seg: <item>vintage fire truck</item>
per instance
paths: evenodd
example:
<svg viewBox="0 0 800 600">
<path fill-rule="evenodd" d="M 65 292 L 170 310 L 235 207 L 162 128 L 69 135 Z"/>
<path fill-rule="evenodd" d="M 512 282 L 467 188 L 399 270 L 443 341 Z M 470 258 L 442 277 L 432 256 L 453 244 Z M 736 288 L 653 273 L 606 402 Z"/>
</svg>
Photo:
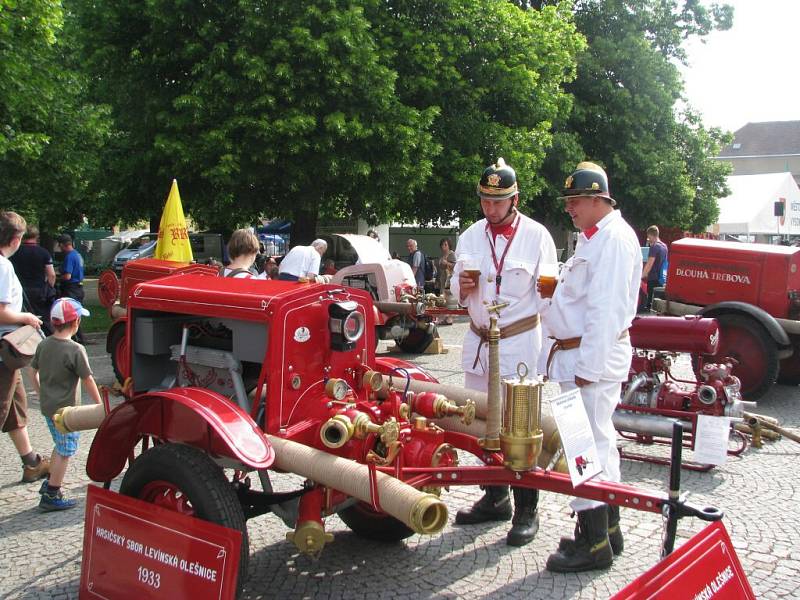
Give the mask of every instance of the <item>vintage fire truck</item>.
<svg viewBox="0 0 800 600">
<path fill-rule="evenodd" d="M 331 539 L 324 526 L 325 517 L 336 513 L 357 535 L 389 541 L 442 531 L 449 514 L 438 493 L 443 486 L 505 483 L 569 494 L 669 516 L 669 553 L 679 517 L 690 515 L 717 521 L 722 515 L 717 509 L 690 506 L 674 488 L 669 493 L 641 490 L 628 485 L 589 481 L 574 489 L 568 475 L 558 471 L 559 440 L 553 424 L 541 416 L 539 380 L 499 381 L 499 331 L 495 317 L 489 333 L 490 387 L 483 402 L 475 403 L 469 390 L 440 385 L 427 372 L 401 360 L 375 356 L 373 303 L 369 292 L 337 285 L 222 278 L 203 266 L 193 266 L 142 283 L 122 282 L 129 294 L 117 366 L 126 377 L 124 400 L 101 420 L 86 464 L 90 479 L 109 485 L 128 466 L 119 489 L 124 494 L 242 531 L 239 582 L 248 568 L 247 520 L 272 511 L 292 529 L 287 535 L 301 551 L 317 555 Z M 475 455 L 482 465 L 459 466 L 459 451 Z M 412 381 L 431 386 L 426 390 L 412 389 Z M 291 473 L 288 491 L 282 476 Z"/>
<path fill-rule="evenodd" d="M 720 338 L 717 351 L 705 357 L 715 360 L 730 357 L 736 361 L 736 373 L 741 381 L 743 396 L 749 400 L 756 400 L 764 395 L 776 381 L 789 384 L 800 384 L 800 248 L 747 243 L 727 242 L 685 238 L 671 244 L 665 298 L 654 300 L 654 307 L 660 314 L 677 315 L 695 314 L 715 318 L 720 325 Z"/>
</svg>

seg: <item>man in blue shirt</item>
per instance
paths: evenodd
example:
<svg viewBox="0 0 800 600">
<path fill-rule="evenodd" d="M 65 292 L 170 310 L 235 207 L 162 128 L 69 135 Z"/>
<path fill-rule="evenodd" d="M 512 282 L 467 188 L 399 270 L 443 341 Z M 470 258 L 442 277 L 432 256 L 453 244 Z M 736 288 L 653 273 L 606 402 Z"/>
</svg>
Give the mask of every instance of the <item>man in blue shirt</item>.
<svg viewBox="0 0 800 600">
<path fill-rule="evenodd" d="M 82 257 L 78 251 L 74 249 L 72 237 L 67 234 L 62 234 L 58 236 L 57 241 L 63 254 L 63 258 L 60 271 L 61 271 L 59 280 L 60 288 L 60 297 L 65 297 L 72 298 L 83 304 L 84 298 L 84 289 L 82 283 L 84 276 L 84 262 Z M 75 336 L 76 341 L 77 341 L 85 346 L 86 342 L 80 326 Z"/>
<path fill-rule="evenodd" d="M 667 261 L 668 251 L 667 246 L 659 239 L 659 228 L 655 225 L 651 225 L 646 231 L 649 248 L 649 252 L 647 261 L 642 270 L 642 280 L 646 281 L 647 285 L 647 298 L 645 306 L 645 310 L 650 310 L 652 303 L 655 288 L 664 285 L 666 280 L 665 266 Z"/>
</svg>

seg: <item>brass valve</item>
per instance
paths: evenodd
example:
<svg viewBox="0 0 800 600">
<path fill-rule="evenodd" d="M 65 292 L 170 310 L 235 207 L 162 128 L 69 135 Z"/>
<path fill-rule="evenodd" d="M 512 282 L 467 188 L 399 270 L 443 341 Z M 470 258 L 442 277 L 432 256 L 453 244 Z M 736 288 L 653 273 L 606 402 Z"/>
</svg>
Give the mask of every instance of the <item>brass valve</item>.
<svg viewBox="0 0 800 600">
<path fill-rule="evenodd" d="M 460 415 L 462 424 L 469 425 L 474 421 L 476 409 L 475 402 L 469 399 L 462 407 L 452 402 L 442 395 L 438 395 L 433 404 L 434 416 L 437 418 L 442 418 L 447 416 Z"/>
</svg>

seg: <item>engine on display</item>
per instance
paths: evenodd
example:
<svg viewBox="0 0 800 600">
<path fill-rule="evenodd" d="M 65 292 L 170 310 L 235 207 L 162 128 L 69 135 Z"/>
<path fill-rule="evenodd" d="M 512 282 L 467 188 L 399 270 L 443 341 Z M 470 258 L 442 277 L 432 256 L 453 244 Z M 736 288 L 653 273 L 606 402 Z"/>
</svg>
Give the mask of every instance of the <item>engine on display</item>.
<svg viewBox="0 0 800 600">
<path fill-rule="evenodd" d="M 732 374 L 734 367 L 731 360 L 723 364 L 712 363 L 702 364 L 699 381 L 684 381 L 673 378 L 671 370 L 674 362 L 678 357 L 677 353 L 660 351 L 635 350 L 632 362 L 630 379 L 624 387 L 620 408 L 629 407 L 683 411 L 716 416 L 742 417 L 745 410 L 753 410 L 755 403 L 742 401 L 739 378 Z"/>
</svg>

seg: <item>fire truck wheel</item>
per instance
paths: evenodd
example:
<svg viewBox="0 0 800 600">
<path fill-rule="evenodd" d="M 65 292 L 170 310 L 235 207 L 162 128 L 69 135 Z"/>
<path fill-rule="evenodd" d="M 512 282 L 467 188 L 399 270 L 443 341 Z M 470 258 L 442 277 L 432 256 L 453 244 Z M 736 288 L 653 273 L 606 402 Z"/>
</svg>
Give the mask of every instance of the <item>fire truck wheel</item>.
<svg viewBox="0 0 800 600">
<path fill-rule="evenodd" d="M 123 365 L 127 365 L 127 358 L 128 348 L 126 338 L 126 331 L 124 326 L 119 327 L 114 327 L 109 334 L 107 345 L 110 350 L 112 366 L 116 377 L 120 384 L 124 384 L 125 380 L 127 379 L 128 375 Z"/>
<path fill-rule="evenodd" d="M 424 352 L 434 339 L 434 335 L 422 329 L 415 329 L 417 328 L 411 330 L 406 337 L 396 339 L 397 345 L 405 352 L 418 354 Z"/>
<path fill-rule="evenodd" d="M 389 543 L 398 542 L 409 537 L 414 534 L 413 530 L 397 519 L 383 513 L 376 513 L 367 503 L 360 502 L 337 513 L 347 526 L 357 535 L 364 538 Z"/>
<path fill-rule="evenodd" d="M 796 341 L 793 340 L 794 353 L 788 358 L 782 360 L 780 364 L 780 369 L 778 377 L 778 383 L 785 385 L 796 385 L 800 384 L 800 344 Z"/>
<path fill-rule="evenodd" d="M 719 323 L 720 333 L 720 340 L 717 353 L 712 356 L 706 355 L 706 360 L 720 360 L 728 356 L 735 358 L 739 362 L 732 373 L 740 378 L 742 386 L 742 395 L 746 400 L 755 401 L 763 397 L 776 382 L 779 369 L 779 362 L 777 354 L 777 346 L 764 327 L 749 317 L 738 314 L 723 314 L 715 317 Z"/>
<path fill-rule="evenodd" d="M 237 589 L 241 590 L 247 574 L 249 557 L 248 534 L 243 510 L 232 485 L 227 479 L 223 470 L 212 461 L 206 454 L 191 446 L 167 443 L 152 447 L 137 458 L 127 471 L 120 486 L 120 493 L 140 499 L 180 513 L 203 519 L 242 532 L 242 536 Z"/>
</svg>

